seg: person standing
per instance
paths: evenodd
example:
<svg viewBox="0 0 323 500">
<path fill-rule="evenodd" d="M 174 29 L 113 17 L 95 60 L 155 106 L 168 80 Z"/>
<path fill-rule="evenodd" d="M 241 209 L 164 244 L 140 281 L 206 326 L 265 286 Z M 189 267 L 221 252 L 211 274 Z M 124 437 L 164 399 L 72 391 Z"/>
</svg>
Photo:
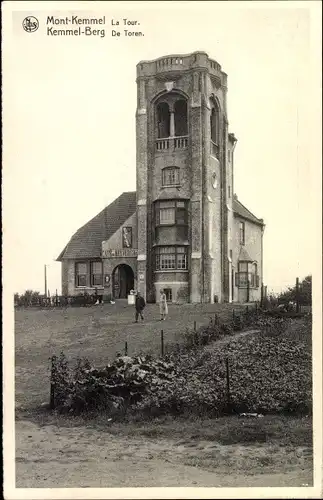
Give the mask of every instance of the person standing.
<svg viewBox="0 0 323 500">
<path fill-rule="evenodd" d="M 138 322 L 139 315 L 142 321 L 143 320 L 144 320 L 143 314 L 143 310 L 144 310 L 146 304 L 144 299 L 138 291 L 136 296 L 135 303 L 135 311 L 136 309 L 135 318 L 135 322 Z"/>
<path fill-rule="evenodd" d="M 160 296 L 159 303 L 160 309 L 161 321 L 165 320 L 168 313 L 168 308 L 166 294 L 165 294 L 163 289 L 161 289 L 160 292 Z"/>
</svg>

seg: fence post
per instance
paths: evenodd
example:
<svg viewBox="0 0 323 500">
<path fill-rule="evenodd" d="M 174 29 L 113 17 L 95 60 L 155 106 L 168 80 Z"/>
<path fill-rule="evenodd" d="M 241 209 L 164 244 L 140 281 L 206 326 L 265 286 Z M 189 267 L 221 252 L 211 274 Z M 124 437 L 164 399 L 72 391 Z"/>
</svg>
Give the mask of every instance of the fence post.
<svg viewBox="0 0 323 500">
<path fill-rule="evenodd" d="M 164 354 L 164 332 L 165 331 L 161 330 L 161 355 L 163 358 Z"/>
<path fill-rule="evenodd" d="M 128 344 L 126 340 L 125 342 L 125 356 L 129 355 L 128 354 Z"/>
<path fill-rule="evenodd" d="M 49 402 L 50 409 L 54 409 L 55 407 L 55 394 L 54 375 L 54 364 L 53 355 L 51 358 L 51 365 L 50 384 L 50 404 Z"/>
<path fill-rule="evenodd" d="M 263 308 L 263 283 L 261 283 L 261 296 L 260 303 L 260 307 Z"/>
<path fill-rule="evenodd" d="M 227 356 L 225 360 L 226 366 L 226 379 L 227 397 L 227 407 L 228 413 L 231 413 L 231 406 L 230 387 L 230 382 L 229 363 L 229 359 Z"/>
</svg>

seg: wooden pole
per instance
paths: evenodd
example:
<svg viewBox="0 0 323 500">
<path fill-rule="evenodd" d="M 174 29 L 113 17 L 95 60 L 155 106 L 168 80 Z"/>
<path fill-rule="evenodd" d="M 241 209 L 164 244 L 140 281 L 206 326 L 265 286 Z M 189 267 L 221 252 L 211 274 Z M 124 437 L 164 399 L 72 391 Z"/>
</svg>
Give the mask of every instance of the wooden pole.
<svg viewBox="0 0 323 500">
<path fill-rule="evenodd" d="M 260 307 L 263 308 L 263 286 L 264 286 L 262 282 L 261 285 L 261 294 Z"/>
<path fill-rule="evenodd" d="M 227 397 L 227 409 L 230 414 L 231 411 L 231 407 L 230 388 L 230 379 L 229 364 L 229 360 L 227 356 L 225 361 L 226 363 L 226 379 Z"/>
<path fill-rule="evenodd" d="M 300 309 L 299 305 L 300 307 L 299 300 L 299 279 L 297 276 L 296 281 L 296 311 L 298 314 Z"/>
<path fill-rule="evenodd" d="M 125 342 L 125 356 L 129 355 L 128 354 L 128 344 L 126 340 Z"/>
<path fill-rule="evenodd" d="M 161 355 L 163 358 L 164 354 L 164 333 L 162 329 L 161 331 Z"/>
<path fill-rule="evenodd" d="M 44 269 L 44 273 L 45 289 L 45 298 L 47 298 L 47 267 L 45 264 Z"/>
<path fill-rule="evenodd" d="M 54 376 L 54 366 L 53 357 L 51 357 L 51 366 L 50 385 L 50 409 L 54 409 L 55 407 L 55 395 Z"/>
</svg>

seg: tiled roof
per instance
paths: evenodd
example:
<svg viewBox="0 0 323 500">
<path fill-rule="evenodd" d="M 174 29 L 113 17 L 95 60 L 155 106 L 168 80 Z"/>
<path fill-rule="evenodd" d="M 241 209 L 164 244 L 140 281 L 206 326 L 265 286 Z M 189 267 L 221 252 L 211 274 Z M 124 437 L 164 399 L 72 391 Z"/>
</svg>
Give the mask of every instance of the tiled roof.
<svg viewBox="0 0 323 500">
<path fill-rule="evenodd" d="M 235 197 L 233 200 L 232 209 L 233 207 L 234 214 L 248 220 L 253 223 L 258 224 L 263 226 L 265 224 L 264 223 L 263 219 L 259 219 L 253 214 Z"/>
<path fill-rule="evenodd" d="M 108 206 L 82 227 L 74 234 L 65 248 L 61 253 L 57 259 L 59 261 L 67 259 L 77 259 L 96 258 L 101 256 L 101 245 L 102 241 L 109 239 L 121 226 L 125 221 L 135 213 L 136 209 L 136 192 L 124 192 Z"/>
</svg>

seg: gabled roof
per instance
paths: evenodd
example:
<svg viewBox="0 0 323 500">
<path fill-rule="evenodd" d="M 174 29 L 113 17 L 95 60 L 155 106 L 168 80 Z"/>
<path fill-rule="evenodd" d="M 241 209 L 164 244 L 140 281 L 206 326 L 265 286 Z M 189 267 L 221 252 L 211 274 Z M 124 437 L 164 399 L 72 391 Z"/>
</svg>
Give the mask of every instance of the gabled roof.
<svg viewBox="0 0 323 500">
<path fill-rule="evenodd" d="M 57 259 L 58 262 L 67 259 L 76 259 L 101 258 L 101 247 L 102 241 L 109 239 L 136 211 L 136 192 L 124 192 L 108 206 L 82 227 L 75 233 Z"/>
<path fill-rule="evenodd" d="M 258 225 L 264 226 L 264 222 L 263 219 L 259 219 L 253 214 L 238 200 L 236 196 L 235 196 L 233 200 L 232 206 L 234 214 Z"/>
</svg>

